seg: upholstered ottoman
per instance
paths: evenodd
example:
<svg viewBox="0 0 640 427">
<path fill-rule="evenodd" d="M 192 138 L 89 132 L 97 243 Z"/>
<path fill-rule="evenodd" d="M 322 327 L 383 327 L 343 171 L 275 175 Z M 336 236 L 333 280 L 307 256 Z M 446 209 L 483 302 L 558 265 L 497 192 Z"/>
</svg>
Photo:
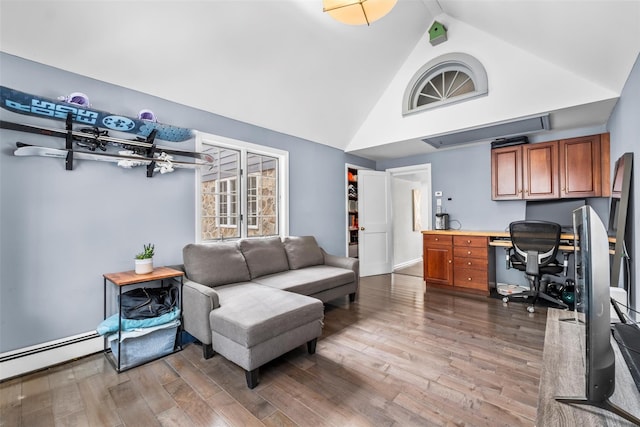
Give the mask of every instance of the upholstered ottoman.
<svg viewBox="0 0 640 427">
<path fill-rule="evenodd" d="M 324 310 L 323 303 L 318 299 L 256 284 L 245 283 L 216 287 L 220 306 L 210 312 L 209 317 L 212 334 L 212 350 L 245 369 L 247 386 L 253 389 L 258 383 L 258 367 L 305 343 L 310 354 L 314 354 L 317 338 L 321 335 Z"/>
</svg>

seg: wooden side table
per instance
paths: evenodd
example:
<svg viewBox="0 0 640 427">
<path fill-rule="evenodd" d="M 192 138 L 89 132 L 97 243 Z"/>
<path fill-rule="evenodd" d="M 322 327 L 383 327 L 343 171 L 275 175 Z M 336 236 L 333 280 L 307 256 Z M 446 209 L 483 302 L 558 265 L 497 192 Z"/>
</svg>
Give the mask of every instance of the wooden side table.
<svg viewBox="0 0 640 427">
<path fill-rule="evenodd" d="M 184 272 L 167 267 L 156 267 L 151 273 L 145 274 L 136 274 L 134 270 L 114 273 L 109 273 L 103 274 L 104 282 L 104 319 L 107 319 L 107 282 L 111 282 L 118 290 L 118 358 L 114 356 L 107 343 L 107 336 L 105 335 L 104 341 L 105 355 L 116 371 L 121 372 L 164 356 L 164 354 L 150 360 L 145 361 L 135 365 L 122 368 L 121 365 L 122 354 L 121 349 L 122 327 L 121 329 L 122 316 L 121 297 L 123 292 L 123 288 L 130 285 L 138 285 L 149 282 L 160 281 L 163 288 L 164 286 L 164 280 L 170 279 L 179 278 L 179 295 L 180 313 L 182 313 L 182 292 Z M 181 320 L 177 335 L 178 339 L 174 348 L 174 352 L 182 349 L 181 334 L 182 328 L 182 314 L 179 318 Z"/>
</svg>

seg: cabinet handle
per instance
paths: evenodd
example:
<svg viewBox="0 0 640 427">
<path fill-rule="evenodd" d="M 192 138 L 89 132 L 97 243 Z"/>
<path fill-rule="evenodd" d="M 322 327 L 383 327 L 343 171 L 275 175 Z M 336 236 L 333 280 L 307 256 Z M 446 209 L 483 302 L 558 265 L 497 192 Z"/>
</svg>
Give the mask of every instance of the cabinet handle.
<svg viewBox="0 0 640 427">
<path fill-rule="evenodd" d="M 467 254 L 470 255 L 471 255 L 471 251 L 468 251 Z"/>
<path fill-rule="evenodd" d="M 439 237 L 438 239 L 437 237 L 433 240 L 438 241 L 439 241 Z"/>
<path fill-rule="evenodd" d="M 468 277 L 468 281 L 472 281 L 472 278 L 470 277 Z"/>
<path fill-rule="evenodd" d="M 469 260 L 468 265 L 471 266 L 472 264 L 471 260 L 470 262 Z"/>
<path fill-rule="evenodd" d="M 448 260 L 448 263 L 451 264 L 452 262 L 452 260 Z"/>
<path fill-rule="evenodd" d="M 469 240 L 467 240 L 467 244 L 470 244 L 472 242 Z"/>
<path fill-rule="evenodd" d="M 361 231 L 365 231 L 365 227 L 361 227 L 360 229 Z"/>
</svg>

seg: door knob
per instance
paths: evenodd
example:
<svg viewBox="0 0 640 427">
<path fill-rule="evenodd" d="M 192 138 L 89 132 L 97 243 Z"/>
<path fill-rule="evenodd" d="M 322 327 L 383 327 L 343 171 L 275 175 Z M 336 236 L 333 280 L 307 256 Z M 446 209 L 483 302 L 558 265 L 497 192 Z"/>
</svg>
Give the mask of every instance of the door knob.
<svg viewBox="0 0 640 427">
<path fill-rule="evenodd" d="M 363 227 L 361 227 L 360 230 L 363 231 L 366 229 Z"/>
</svg>

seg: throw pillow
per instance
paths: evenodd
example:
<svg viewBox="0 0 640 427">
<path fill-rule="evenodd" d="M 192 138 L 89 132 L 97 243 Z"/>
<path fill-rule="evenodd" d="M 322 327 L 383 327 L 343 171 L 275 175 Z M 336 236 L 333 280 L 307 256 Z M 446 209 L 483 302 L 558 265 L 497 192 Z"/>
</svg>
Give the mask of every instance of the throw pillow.
<svg viewBox="0 0 640 427">
<path fill-rule="evenodd" d="M 249 271 L 243 255 L 236 243 L 216 243 L 212 244 L 188 244 L 183 249 L 183 258 L 185 270 L 187 278 L 201 284 L 212 287 L 238 282 L 247 281 L 251 279 Z"/>
<path fill-rule="evenodd" d="M 245 258 L 252 279 L 262 276 L 275 273 L 289 270 L 287 258 L 282 242 L 278 236 L 271 238 L 245 239 L 240 241 L 239 246 Z"/>
<path fill-rule="evenodd" d="M 289 268 L 293 270 L 311 266 L 324 264 L 324 256 L 314 236 L 289 236 L 284 239 L 284 245 L 289 264 Z"/>
</svg>

